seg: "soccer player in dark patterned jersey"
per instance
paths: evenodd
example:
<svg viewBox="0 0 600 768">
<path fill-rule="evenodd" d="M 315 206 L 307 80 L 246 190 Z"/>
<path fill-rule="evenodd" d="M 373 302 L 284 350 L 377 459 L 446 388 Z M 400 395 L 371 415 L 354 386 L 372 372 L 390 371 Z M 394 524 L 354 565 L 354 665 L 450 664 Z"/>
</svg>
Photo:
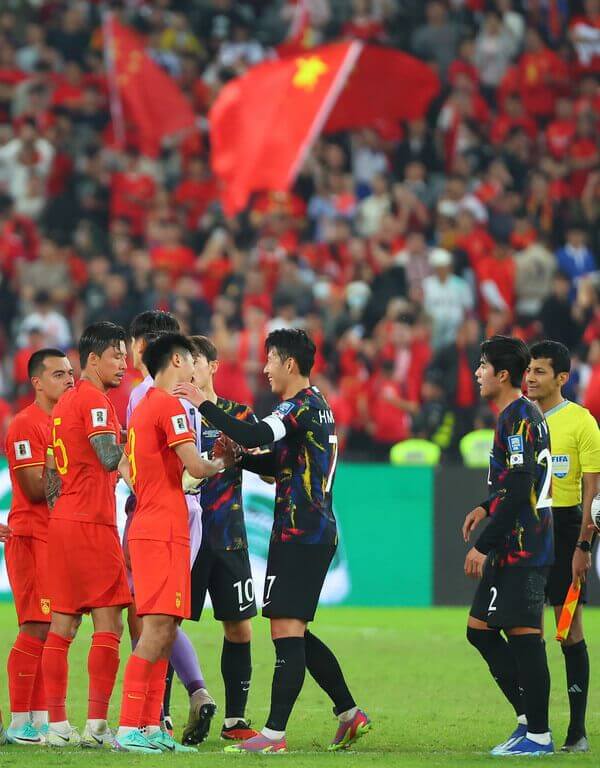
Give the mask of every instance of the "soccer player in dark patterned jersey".
<svg viewBox="0 0 600 768">
<path fill-rule="evenodd" d="M 250 727 L 245 715 L 251 676 L 251 618 L 257 614 L 242 503 L 242 469 L 238 465 L 233 467 L 206 480 L 201 487 L 202 525 L 202 543 L 192 569 L 191 620 L 199 620 L 208 590 L 210 594 L 215 618 L 223 622 L 224 636 L 221 659 L 221 667 L 225 688 L 225 718 L 220 737 L 228 740 L 239 741 L 255 736 L 257 732 Z M 217 349 L 206 336 L 194 336 L 189 339 L 195 347 L 194 372 L 194 383 L 204 391 L 209 401 L 236 419 L 253 424 L 259 423 L 250 407 L 218 396 L 214 389 L 213 378 L 218 368 Z M 197 412 L 203 455 L 209 456 L 222 432 Z M 186 730 L 182 739 L 186 744 Z"/>
<path fill-rule="evenodd" d="M 272 753 L 286 751 L 285 730 L 291 711 L 303 685 L 306 668 L 332 700 L 340 723 L 330 749 L 335 750 L 347 747 L 370 729 L 370 722 L 366 714 L 358 708 L 348 688 L 337 660 L 331 650 L 307 629 L 307 623 L 313 620 L 322 586 L 337 545 L 337 530 L 332 508 L 332 491 L 337 459 L 337 439 L 332 412 L 324 397 L 308 380 L 315 356 L 315 345 L 303 330 L 283 329 L 270 332 L 265 343 L 267 361 L 264 369 L 272 390 L 283 399 L 273 413 L 255 425 L 236 419 L 208 400 L 204 392 L 184 384 L 175 391 L 197 405 L 207 420 L 239 445 L 247 449 L 274 444 L 271 451 L 258 455 L 243 453 L 239 466 L 262 475 L 276 477 L 276 497 L 263 600 L 263 615 L 270 619 L 276 658 L 272 687 L 270 712 L 265 728 L 256 736 L 225 748 L 229 752 L 255 752 Z M 232 464 L 232 450 L 224 450 L 226 466 Z"/>
<path fill-rule="evenodd" d="M 550 492 L 552 463 L 548 427 L 539 409 L 521 394 L 521 384 L 531 356 L 521 340 L 495 335 L 482 344 L 481 362 L 476 374 L 482 397 L 496 407 L 499 413 L 489 467 L 490 496 L 467 516 L 462 530 L 466 542 L 483 517 L 490 516 L 490 521 L 466 556 L 465 574 L 481 580 L 475 595 L 468 620 L 467 638 L 483 657 L 496 681 L 517 714 L 517 727 L 507 740 L 493 749 L 492 754 L 502 756 L 552 754 L 554 750 L 548 723 L 550 681 L 542 630 L 545 589 L 549 569 L 554 559 L 552 516 Z"/>
</svg>

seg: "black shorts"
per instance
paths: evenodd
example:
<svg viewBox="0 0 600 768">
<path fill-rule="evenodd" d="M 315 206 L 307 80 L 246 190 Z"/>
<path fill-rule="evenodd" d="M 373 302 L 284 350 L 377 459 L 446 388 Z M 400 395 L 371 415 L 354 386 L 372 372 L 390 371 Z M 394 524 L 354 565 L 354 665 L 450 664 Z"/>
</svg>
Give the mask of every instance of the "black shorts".
<svg viewBox="0 0 600 768">
<path fill-rule="evenodd" d="M 293 618 L 308 622 L 313 620 L 327 572 L 336 550 L 336 546 L 316 544 L 312 545 L 274 542 L 270 544 L 268 556 L 263 601 L 263 616 L 270 618 Z"/>
<path fill-rule="evenodd" d="M 191 619 L 196 621 L 200 619 L 207 592 L 210 594 L 215 619 L 222 621 L 240 621 L 257 616 L 257 612 L 248 549 L 224 550 L 214 550 L 208 546 L 201 546 L 191 571 Z"/>
<path fill-rule="evenodd" d="M 499 567 L 486 562 L 481 580 L 474 597 L 470 613 L 475 618 L 485 622 L 491 627 L 506 629 L 522 627 L 542 628 L 545 592 L 548 571 L 547 567 L 531 567 L 511 566 Z"/>
<path fill-rule="evenodd" d="M 553 508 L 555 561 L 550 570 L 546 590 L 546 596 L 548 603 L 552 606 L 562 606 L 572 581 L 572 560 L 576 544 L 580 537 L 580 531 L 582 519 L 582 509 L 579 505 L 570 507 Z M 586 582 L 582 584 L 579 603 L 586 603 Z"/>
</svg>

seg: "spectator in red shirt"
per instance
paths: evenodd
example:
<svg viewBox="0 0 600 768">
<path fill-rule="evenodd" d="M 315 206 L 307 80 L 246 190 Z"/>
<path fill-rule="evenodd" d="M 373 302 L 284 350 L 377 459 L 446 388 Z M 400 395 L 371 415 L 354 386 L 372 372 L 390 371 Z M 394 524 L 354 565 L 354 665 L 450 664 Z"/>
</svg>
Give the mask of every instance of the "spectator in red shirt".
<svg viewBox="0 0 600 768">
<path fill-rule="evenodd" d="M 590 345 L 587 362 L 590 368 L 590 372 L 585 390 L 585 394 L 583 400 L 583 404 L 600 423 L 600 340 L 594 339 Z"/>
<path fill-rule="evenodd" d="M 499 310 L 511 314 L 514 309 L 515 301 L 515 284 L 516 268 L 509 245 L 498 242 L 492 252 L 480 260 L 475 269 L 480 293 L 480 306 L 482 318 L 486 320 L 492 309 Z"/>
<path fill-rule="evenodd" d="M 576 129 L 576 124 L 574 118 L 573 102 L 566 97 L 562 97 L 557 100 L 555 110 L 555 119 L 548 124 L 545 133 L 546 147 L 554 158 L 561 160 L 568 154 Z"/>
<path fill-rule="evenodd" d="M 183 273 L 192 271 L 196 263 L 196 255 L 191 248 L 183 244 L 181 228 L 176 221 L 170 220 L 163 227 L 164 238 L 162 242 L 150 250 L 150 255 L 153 266 L 157 269 L 166 270 L 175 282 Z"/>
<path fill-rule="evenodd" d="M 367 42 L 382 42 L 385 36 L 385 31 L 383 25 L 380 20 L 376 18 L 373 12 L 373 4 L 372 0 L 353 0 L 353 14 L 351 20 L 345 23 L 342 29 L 342 36 L 349 38 L 357 39 Z"/>
<path fill-rule="evenodd" d="M 186 225 L 193 233 L 198 230 L 200 219 L 204 214 L 208 206 L 218 198 L 216 183 L 209 171 L 205 160 L 200 157 L 194 157 L 189 160 L 187 174 L 176 188 L 173 197 L 174 204 L 184 210 Z"/>
<path fill-rule="evenodd" d="M 540 34 L 537 29 L 530 27 L 526 32 L 525 51 L 519 61 L 519 76 L 521 96 L 526 111 L 537 119 L 547 120 L 554 112 L 556 99 L 568 84 L 568 73 L 566 65 L 558 55 L 545 46 Z"/>
<path fill-rule="evenodd" d="M 525 112 L 521 98 L 518 93 L 509 93 L 504 101 L 504 111 L 501 111 L 492 122 L 490 137 L 493 144 L 498 145 L 503 144 L 510 132 L 515 128 L 519 128 L 523 130 L 532 141 L 537 137 L 537 126 L 535 120 Z"/>
<path fill-rule="evenodd" d="M 402 396 L 402 384 L 394 379 L 394 362 L 390 360 L 384 360 L 381 365 L 379 370 L 372 378 L 369 385 L 369 420 L 367 426 L 367 430 L 373 441 L 376 457 L 381 460 L 388 460 L 390 448 L 396 443 L 406 439 L 410 436 L 410 412 L 415 410 L 415 403 L 409 402 Z"/>
<path fill-rule="evenodd" d="M 600 159 L 600 154 L 598 150 L 598 145 L 596 124 L 593 118 L 585 114 L 578 116 L 575 133 L 568 152 L 571 170 L 570 184 L 573 196 L 580 197 L 585 187 L 590 172 L 597 167 Z"/>
<path fill-rule="evenodd" d="M 113 174 L 111 189 L 111 215 L 112 219 L 120 217 L 129 220 L 131 224 L 132 233 L 137 236 L 141 236 L 144 232 L 146 216 L 156 194 L 156 184 L 152 177 L 141 170 L 139 151 L 131 147 L 125 152 L 125 170 Z"/>
</svg>

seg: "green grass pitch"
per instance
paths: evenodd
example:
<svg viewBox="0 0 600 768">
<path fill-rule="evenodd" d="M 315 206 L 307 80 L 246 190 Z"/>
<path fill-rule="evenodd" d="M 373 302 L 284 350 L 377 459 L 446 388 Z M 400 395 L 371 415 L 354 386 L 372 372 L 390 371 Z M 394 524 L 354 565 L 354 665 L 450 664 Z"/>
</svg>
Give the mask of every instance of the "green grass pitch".
<svg viewBox="0 0 600 768">
<path fill-rule="evenodd" d="M 308 675 L 289 724 L 288 737 L 289 756 L 224 755 L 219 737 L 219 712 L 208 739 L 194 755 L 133 756 L 102 751 L 62 750 L 8 746 L 0 747 L 0 766 L 53 766 L 67 768 L 72 766 L 161 765 L 173 761 L 184 768 L 201 764 L 210 768 L 240 763 L 260 765 L 284 762 L 296 768 L 398 766 L 405 768 L 443 766 L 477 766 L 497 764 L 498 758 L 490 758 L 486 750 L 504 738 L 513 727 L 513 718 L 477 653 L 467 645 L 464 635 L 466 609 L 413 609 L 321 608 L 313 627 L 315 633 L 332 646 L 340 660 L 358 703 L 370 713 L 375 729 L 346 754 L 325 752 L 336 726 L 328 700 Z M 588 729 L 593 751 L 590 755 L 552 757 L 552 765 L 597 765 L 600 753 L 600 689 L 595 682 L 600 677 L 600 661 L 600 611 L 589 609 L 585 618 L 592 666 Z M 267 620 L 254 620 L 253 677 L 248 713 L 256 725 L 262 726 L 267 714 L 273 659 Z M 208 685 L 219 704 L 223 704 L 220 665 L 221 629 L 208 612 L 200 624 L 185 624 L 200 654 Z M 87 618 L 71 650 L 68 710 L 73 724 L 84 725 L 87 688 L 85 661 L 89 645 L 90 625 Z M 552 678 L 551 724 L 558 746 L 564 736 L 568 713 L 561 651 L 556 642 L 547 639 Z M 3 651 L 0 696 L 5 723 L 9 714 L 4 662 L 16 630 L 12 605 L 0 604 L 0 647 Z M 178 737 L 187 714 L 187 695 L 178 683 L 173 688 L 173 713 Z M 111 724 L 116 721 L 121 685 L 117 687 L 111 709 Z M 123 639 L 121 656 L 123 665 L 129 651 L 128 638 Z M 510 766 L 531 765 L 531 759 L 510 759 Z"/>
</svg>

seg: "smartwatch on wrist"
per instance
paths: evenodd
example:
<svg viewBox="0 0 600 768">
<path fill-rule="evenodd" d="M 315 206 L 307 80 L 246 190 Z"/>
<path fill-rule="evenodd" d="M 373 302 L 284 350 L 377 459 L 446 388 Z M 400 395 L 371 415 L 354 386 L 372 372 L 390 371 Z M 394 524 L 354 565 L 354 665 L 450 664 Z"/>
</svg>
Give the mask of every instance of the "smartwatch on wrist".
<svg viewBox="0 0 600 768">
<path fill-rule="evenodd" d="M 580 549 L 582 551 L 586 553 L 590 553 L 592 549 L 592 545 L 589 541 L 583 540 L 577 542 L 576 547 Z"/>
</svg>

